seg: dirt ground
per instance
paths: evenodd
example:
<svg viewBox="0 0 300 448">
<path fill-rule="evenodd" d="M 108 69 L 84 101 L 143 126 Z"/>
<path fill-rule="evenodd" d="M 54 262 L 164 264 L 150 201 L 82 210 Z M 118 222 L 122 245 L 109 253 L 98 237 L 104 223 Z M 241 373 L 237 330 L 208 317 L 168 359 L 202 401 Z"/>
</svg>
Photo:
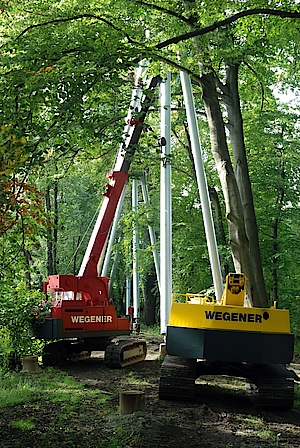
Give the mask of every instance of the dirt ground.
<svg viewBox="0 0 300 448">
<path fill-rule="evenodd" d="M 225 377 L 209 377 L 198 379 L 196 386 L 196 396 L 193 402 L 187 402 L 159 400 L 158 393 L 160 364 L 159 353 L 159 345 L 162 341 L 155 337 L 147 337 L 148 354 L 144 362 L 118 370 L 111 370 L 104 366 L 103 352 L 94 352 L 90 359 L 70 363 L 61 369 L 83 385 L 85 390 L 92 389 L 110 397 L 109 409 L 104 412 L 95 402 L 76 404 L 76 409 L 64 416 L 61 408 L 46 399 L 41 402 L 39 397 L 35 402 L 0 410 L 0 448 L 43 448 L 47 447 L 56 448 L 129 448 L 241 448 L 245 447 L 258 448 L 300 448 L 300 406 L 288 411 L 268 412 L 255 408 L 247 398 L 244 391 L 244 380 Z M 145 392 L 145 411 L 123 416 L 119 416 L 119 392 L 130 390 L 139 390 Z M 39 423 L 33 430 L 23 431 L 11 428 L 9 422 L 12 417 L 20 419 L 31 418 L 35 421 L 38 415 Z M 294 363 L 293 367 L 300 376 L 300 364 Z"/>
<path fill-rule="evenodd" d="M 136 432 L 142 433 L 142 439 L 135 446 L 149 448 L 185 447 L 196 448 L 241 448 L 246 447 L 257 448 L 268 447 L 295 448 L 300 447 L 300 407 L 289 411 L 268 412 L 255 408 L 246 396 L 244 390 L 244 380 L 240 379 L 224 377 L 220 378 L 210 377 L 202 378 L 197 380 L 195 401 L 191 403 L 159 400 L 158 393 L 160 363 L 159 358 L 159 345 L 162 341 L 157 338 L 148 338 L 147 342 L 148 352 L 145 362 L 120 370 L 101 370 L 100 376 L 98 367 L 103 361 L 101 352 L 93 354 L 91 359 L 76 365 L 69 366 L 66 371 L 75 378 L 90 387 L 95 387 L 103 391 L 115 394 L 115 405 L 119 404 L 119 396 L 115 391 L 140 390 L 145 392 L 145 412 L 128 415 L 122 417 L 126 425 L 131 426 L 133 437 Z M 300 376 L 300 364 L 293 364 L 293 368 Z"/>
</svg>

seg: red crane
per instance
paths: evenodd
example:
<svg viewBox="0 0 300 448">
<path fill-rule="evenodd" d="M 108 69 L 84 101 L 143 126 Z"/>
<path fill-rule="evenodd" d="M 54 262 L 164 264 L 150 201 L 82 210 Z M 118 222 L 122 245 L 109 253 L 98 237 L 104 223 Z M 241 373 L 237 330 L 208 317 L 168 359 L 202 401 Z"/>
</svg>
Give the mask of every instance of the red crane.
<svg viewBox="0 0 300 448">
<path fill-rule="evenodd" d="M 112 343 L 114 337 L 131 334 L 130 319 L 117 317 L 116 309 L 111 302 L 108 292 L 109 277 L 98 276 L 97 264 L 104 248 L 119 200 L 127 180 L 130 163 L 135 151 L 143 129 L 143 125 L 147 112 L 155 99 L 154 90 L 161 80 L 159 76 L 152 79 L 137 115 L 131 118 L 129 125 L 133 127 L 131 135 L 126 144 L 120 151 L 113 171 L 109 175 L 109 183 L 107 184 L 101 209 L 78 275 L 50 275 L 45 285 L 45 291 L 51 301 L 50 314 L 36 332 L 39 339 L 58 340 L 45 346 L 43 361 L 44 365 L 57 365 L 69 359 L 89 355 L 94 350 L 105 350 L 105 361 L 108 366 L 115 367 L 120 367 L 138 362 L 144 359 L 146 355 L 146 343 L 142 340 L 127 339 Z"/>
</svg>

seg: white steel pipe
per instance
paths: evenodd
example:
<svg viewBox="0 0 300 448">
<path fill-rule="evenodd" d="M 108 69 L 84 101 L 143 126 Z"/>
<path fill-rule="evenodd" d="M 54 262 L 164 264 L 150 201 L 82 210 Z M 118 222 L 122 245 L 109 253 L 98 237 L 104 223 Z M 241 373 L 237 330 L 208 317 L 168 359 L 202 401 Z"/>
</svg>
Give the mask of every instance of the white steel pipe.
<svg viewBox="0 0 300 448">
<path fill-rule="evenodd" d="M 195 107 L 190 77 L 184 72 L 180 72 L 181 81 L 187 117 L 191 140 L 192 150 L 195 166 L 197 180 L 201 203 L 205 230 L 208 248 L 215 291 L 216 299 L 221 300 L 223 289 L 222 277 L 218 252 L 214 226 L 211 208 L 210 204 L 207 184 L 202 154 L 201 144 L 199 134 Z"/>
<path fill-rule="evenodd" d="M 140 315 L 140 300 L 139 277 L 139 240 L 137 223 L 137 219 L 135 216 L 133 227 L 133 275 L 132 279 L 133 291 L 133 317 L 136 324 L 138 324 Z M 134 212 L 138 212 L 138 179 L 133 178 L 132 183 L 132 208 Z"/>
<path fill-rule="evenodd" d="M 120 257 L 120 251 L 117 251 L 112 265 L 109 277 L 110 277 L 109 284 L 108 293 L 109 291 L 109 297 L 111 297 L 112 289 L 114 282 L 115 277 Z M 119 241 L 121 241 L 121 238 L 119 238 Z"/>
<path fill-rule="evenodd" d="M 160 88 L 161 98 L 161 137 L 165 137 L 166 145 L 161 147 L 161 171 L 160 180 L 161 184 L 160 195 L 160 326 L 161 334 L 166 334 L 166 329 L 169 319 L 172 297 L 172 203 L 171 180 L 171 165 L 170 161 L 171 149 L 171 76 L 168 71 L 166 82 L 162 83 Z"/>
<path fill-rule="evenodd" d="M 155 231 L 153 227 L 149 225 L 148 224 L 148 229 L 152 250 L 154 261 L 154 262 L 159 289 L 160 289 L 160 271 L 159 258 L 159 254 L 157 248 L 157 243 Z M 145 174 L 142 174 L 140 180 L 141 178 L 141 183 L 143 199 L 145 204 L 146 205 L 150 204 L 150 202 L 147 184 Z M 148 213 L 147 216 L 148 218 Z"/>
<path fill-rule="evenodd" d="M 129 308 L 131 305 L 131 279 L 127 274 L 126 279 L 126 315 L 130 314 L 129 313 Z"/>
</svg>

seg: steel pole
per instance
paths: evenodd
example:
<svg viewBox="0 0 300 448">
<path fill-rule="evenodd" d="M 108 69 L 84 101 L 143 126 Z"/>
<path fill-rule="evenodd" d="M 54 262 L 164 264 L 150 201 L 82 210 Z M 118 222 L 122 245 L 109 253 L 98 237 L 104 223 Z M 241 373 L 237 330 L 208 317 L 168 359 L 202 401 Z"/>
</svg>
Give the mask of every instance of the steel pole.
<svg viewBox="0 0 300 448">
<path fill-rule="evenodd" d="M 139 242 L 137 222 L 137 218 L 135 216 L 133 227 L 133 275 L 132 279 L 133 289 L 133 316 L 135 325 L 138 327 L 139 323 L 140 313 L 140 300 L 139 277 L 139 265 L 138 261 L 139 257 Z M 133 178 L 132 183 L 132 210 L 136 213 L 138 209 L 138 179 Z"/>
<path fill-rule="evenodd" d="M 171 152 L 171 77 L 170 72 L 168 72 L 166 81 L 161 84 L 161 137 L 165 137 L 165 146 L 161 146 L 161 173 L 160 178 L 161 185 L 160 192 L 160 324 L 161 334 L 165 334 L 169 319 L 172 297 L 172 203 L 171 180 L 171 164 L 170 160 Z"/>
<path fill-rule="evenodd" d="M 192 150 L 195 166 L 197 180 L 201 203 L 205 230 L 210 260 L 216 299 L 221 300 L 223 290 L 223 286 L 221 270 L 216 239 L 210 202 L 202 154 L 201 144 L 199 134 L 195 107 L 190 77 L 184 72 L 180 72 L 181 81 L 189 128 L 191 140 Z"/>
<path fill-rule="evenodd" d="M 153 227 L 149 225 L 148 226 L 148 230 L 151 244 L 155 267 L 157 280 L 158 281 L 159 291 L 160 289 L 160 271 L 159 258 L 159 254 L 157 248 L 157 244 L 156 235 Z M 142 174 L 140 180 L 141 178 L 141 183 L 143 198 L 145 205 L 151 204 L 150 203 L 150 202 L 147 184 L 145 174 Z M 148 213 L 147 216 L 148 218 Z"/>
<path fill-rule="evenodd" d="M 127 274 L 126 279 L 126 315 L 128 315 L 129 309 L 129 308 L 131 305 L 131 279 Z"/>
</svg>

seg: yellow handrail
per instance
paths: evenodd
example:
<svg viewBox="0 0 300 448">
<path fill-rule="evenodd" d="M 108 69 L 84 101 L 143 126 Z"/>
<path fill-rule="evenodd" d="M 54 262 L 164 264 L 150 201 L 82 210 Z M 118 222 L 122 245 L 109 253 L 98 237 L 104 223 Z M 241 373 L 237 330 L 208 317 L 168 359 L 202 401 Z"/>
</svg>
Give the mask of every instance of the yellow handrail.
<svg viewBox="0 0 300 448">
<path fill-rule="evenodd" d="M 174 293 L 172 295 L 172 302 L 200 304 L 215 304 L 216 300 L 212 297 L 205 294 L 196 294 L 188 293 L 184 294 Z"/>
</svg>

